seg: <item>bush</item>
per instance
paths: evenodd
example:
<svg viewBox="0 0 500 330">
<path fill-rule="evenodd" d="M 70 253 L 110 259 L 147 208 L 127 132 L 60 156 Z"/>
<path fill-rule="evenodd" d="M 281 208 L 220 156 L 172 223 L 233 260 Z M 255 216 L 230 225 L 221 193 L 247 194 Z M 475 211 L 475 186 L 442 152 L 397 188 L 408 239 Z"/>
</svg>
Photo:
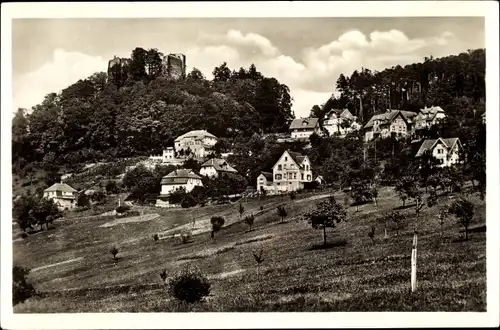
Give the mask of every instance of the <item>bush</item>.
<svg viewBox="0 0 500 330">
<path fill-rule="evenodd" d="M 180 239 L 182 244 L 185 244 L 191 241 L 191 239 L 192 235 L 190 231 L 187 231 L 180 234 Z"/>
<path fill-rule="evenodd" d="M 157 242 L 159 241 L 159 235 L 158 234 L 154 234 L 153 237 L 154 241 Z"/>
<path fill-rule="evenodd" d="M 124 213 L 130 210 L 130 207 L 127 205 L 121 205 L 116 208 L 116 212 L 119 213 Z"/>
<path fill-rule="evenodd" d="M 110 249 L 110 253 L 113 255 L 113 259 L 116 260 L 117 260 L 116 254 L 117 255 L 119 251 L 117 247 L 115 246 Z"/>
<path fill-rule="evenodd" d="M 211 286 L 208 280 L 205 276 L 200 273 L 196 271 L 186 269 L 181 272 L 175 275 L 172 279 L 169 284 L 169 290 L 171 295 L 175 298 L 181 301 L 189 303 L 193 303 L 201 301 L 205 297 L 209 295 Z"/>
<path fill-rule="evenodd" d="M 215 216 L 211 218 L 211 223 L 212 227 L 211 236 L 213 240 L 215 232 L 218 232 L 223 226 L 225 222 L 225 218 L 219 216 Z"/>
<path fill-rule="evenodd" d="M 30 271 L 30 269 L 18 266 L 13 266 L 13 305 L 18 305 L 16 304 L 22 303 L 29 298 L 36 294 L 36 292 L 34 288 L 31 284 L 27 282 L 27 278 L 26 278 Z"/>
</svg>

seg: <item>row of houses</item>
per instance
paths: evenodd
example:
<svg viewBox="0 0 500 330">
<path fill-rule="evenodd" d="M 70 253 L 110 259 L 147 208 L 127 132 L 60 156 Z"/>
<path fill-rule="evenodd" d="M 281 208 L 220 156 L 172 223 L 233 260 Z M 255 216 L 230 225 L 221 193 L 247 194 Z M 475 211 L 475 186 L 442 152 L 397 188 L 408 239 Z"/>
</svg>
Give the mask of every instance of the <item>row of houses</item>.
<svg viewBox="0 0 500 330">
<path fill-rule="evenodd" d="M 391 136 L 400 137 L 412 136 L 422 130 L 427 129 L 437 124 L 446 117 L 444 110 L 438 106 L 431 106 L 433 107 L 420 109 L 418 113 L 409 111 L 397 110 L 387 110 L 385 113 L 372 116 L 363 128 L 357 121 L 357 117 L 351 114 L 350 110 L 344 109 L 335 109 L 326 114 L 323 123 L 323 129 L 327 131 L 330 136 L 334 136 L 345 137 L 348 133 L 362 129 L 364 130 L 365 141 L 367 142 L 375 138 L 386 138 Z M 289 128 L 290 134 L 292 140 L 308 140 L 312 134 L 324 135 L 323 131 L 320 126 L 318 118 L 300 118 L 293 120 Z"/>
</svg>

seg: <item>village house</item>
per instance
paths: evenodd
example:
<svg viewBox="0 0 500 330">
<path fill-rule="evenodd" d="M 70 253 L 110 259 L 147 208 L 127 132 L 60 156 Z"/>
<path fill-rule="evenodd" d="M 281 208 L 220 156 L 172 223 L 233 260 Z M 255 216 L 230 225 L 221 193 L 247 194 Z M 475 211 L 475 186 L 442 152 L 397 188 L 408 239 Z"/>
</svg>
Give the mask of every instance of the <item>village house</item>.
<svg viewBox="0 0 500 330">
<path fill-rule="evenodd" d="M 44 198 L 51 199 L 57 205 L 60 210 L 69 209 L 75 208 L 76 206 L 77 190 L 65 183 L 61 182 L 60 183 L 56 183 L 44 190 L 43 195 Z"/>
<path fill-rule="evenodd" d="M 203 186 L 202 182 L 201 177 L 196 174 L 191 170 L 187 169 L 179 169 L 171 172 L 167 175 L 162 178 L 161 183 L 161 191 L 158 197 L 156 202 L 156 206 L 165 207 L 174 206 L 169 204 L 168 199 L 170 194 L 177 190 L 182 189 L 186 192 L 190 192 L 197 186 Z"/>
<path fill-rule="evenodd" d="M 201 165 L 200 174 L 205 176 L 212 177 L 217 177 L 221 173 L 237 173 L 237 170 L 232 167 L 228 164 L 226 160 L 222 159 L 218 159 L 214 158 L 209 160 L 203 164 Z"/>
<path fill-rule="evenodd" d="M 294 119 L 291 124 L 289 128 L 291 135 L 292 139 L 308 139 L 314 133 L 321 135 L 321 132 L 318 120 L 318 118 L 301 118 L 297 119 Z"/>
<path fill-rule="evenodd" d="M 175 151 L 176 155 L 180 157 L 186 156 L 191 156 L 198 159 L 202 159 L 207 157 L 213 153 L 213 146 L 217 143 L 218 139 L 214 135 L 210 133 L 205 130 L 195 130 L 184 134 L 180 136 L 175 139 Z"/>
<path fill-rule="evenodd" d="M 257 179 L 257 187 L 258 191 L 267 190 L 274 190 L 277 192 L 287 192 L 299 190 L 304 188 L 304 182 L 310 182 L 313 180 L 312 175 L 312 170 L 309 158 L 296 152 L 292 152 L 287 150 L 282 155 L 273 167 L 273 171 L 272 176 L 269 176 L 270 173 L 262 172 Z"/>
<path fill-rule="evenodd" d="M 415 157 L 421 157 L 425 152 L 429 150 L 439 163 L 439 167 L 447 167 L 459 163 L 460 159 L 460 152 L 462 149 L 462 144 L 458 138 L 439 138 L 437 139 L 428 139 L 424 140 L 417 153 Z"/>
<path fill-rule="evenodd" d="M 375 138 L 385 138 L 393 136 L 394 137 L 407 137 L 413 135 L 413 123 L 416 113 L 408 111 L 396 110 L 388 110 L 386 113 L 375 115 L 368 121 L 364 128 L 365 138 L 365 143 Z"/>
<path fill-rule="evenodd" d="M 361 125 L 356 122 L 357 117 L 352 115 L 348 109 L 333 109 L 326 114 L 323 124 L 323 126 L 328 132 L 330 136 L 336 135 L 342 137 L 349 133 L 360 129 Z"/>
<path fill-rule="evenodd" d="M 433 107 L 421 109 L 419 111 L 415 118 L 415 122 L 414 129 L 416 131 L 424 129 L 429 128 L 439 123 L 442 119 L 446 118 L 446 113 L 441 107 L 437 106 Z"/>
<path fill-rule="evenodd" d="M 273 180 L 273 173 L 267 172 L 261 172 L 261 173 L 257 178 L 257 192 L 261 193 L 264 192 L 267 194 L 271 195 L 276 192 L 276 191 Z"/>
</svg>

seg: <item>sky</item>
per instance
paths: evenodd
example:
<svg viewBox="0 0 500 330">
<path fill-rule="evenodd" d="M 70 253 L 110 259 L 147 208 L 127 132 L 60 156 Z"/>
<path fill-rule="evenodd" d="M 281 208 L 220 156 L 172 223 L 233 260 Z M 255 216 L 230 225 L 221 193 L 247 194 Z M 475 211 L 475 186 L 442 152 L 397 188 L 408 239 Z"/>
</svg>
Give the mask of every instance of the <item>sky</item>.
<svg viewBox="0 0 500 330">
<path fill-rule="evenodd" d="M 272 76 L 288 86 L 294 100 L 292 108 L 296 117 L 307 117 L 313 105 L 324 103 L 334 92 L 336 80 L 341 73 L 348 75 L 362 67 L 379 71 L 389 67 L 420 62 L 427 56 L 442 57 L 485 46 L 484 17 L 404 17 L 314 18 L 182 18 L 48 19 L 13 19 L 12 24 L 12 50 L 13 100 L 14 110 L 20 107 L 29 109 L 42 101 L 46 94 L 59 91 L 79 80 L 87 77 L 96 72 L 107 70 L 107 62 L 114 56 L 129 57 L 134 47 L 155 48 L 164 53 L 185 53 L 188 71 L 195 67 L 201 70 L 207 78 L 212 79 L 212 69 L 225 61 L 231 69 L 247 68 L 253 63 L 266 76 Z"/>
</svg>

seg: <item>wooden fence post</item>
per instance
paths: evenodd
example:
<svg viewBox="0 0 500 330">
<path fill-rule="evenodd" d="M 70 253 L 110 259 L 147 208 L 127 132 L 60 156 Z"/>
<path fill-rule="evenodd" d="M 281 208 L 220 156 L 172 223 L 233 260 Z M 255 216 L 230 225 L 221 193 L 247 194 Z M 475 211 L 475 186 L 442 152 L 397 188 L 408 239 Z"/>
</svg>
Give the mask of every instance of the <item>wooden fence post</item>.
<svg viewBox="0 0 500 330">
<path fill-rule="evenodd" d="M 417 287 L 417 233 L 415 232 L 413 239 L 412 251 L 411 260 L 411 292 L 412 292 L 416 291 Z"/>
</svg>

